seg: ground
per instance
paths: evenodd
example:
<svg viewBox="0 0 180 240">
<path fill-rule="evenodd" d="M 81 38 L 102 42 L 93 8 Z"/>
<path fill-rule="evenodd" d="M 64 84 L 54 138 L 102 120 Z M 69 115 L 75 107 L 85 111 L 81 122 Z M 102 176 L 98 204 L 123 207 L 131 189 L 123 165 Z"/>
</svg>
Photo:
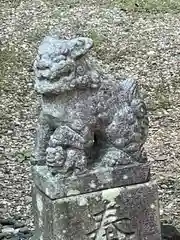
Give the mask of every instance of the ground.
<svg viewBox="0 0 180 240">
<path fill-rule="evenodd" d="M 40 40 L 51 30 L 55 29 L 63 36 L 75 36 L 79 35 L 90 36 L 95 41 L 95 46 L 92 52 L 105 66 L 108 72 L 137 79 L 148 108 L 150 121 L 149 137 L 145 145 L 152 168 L 152 178 L 156 179 L 159 187 L 160 211 L 162 222 L 169 223 L 177 227 L 180 231 L 180 166 L 180 127 L 179 123 L 180 119 L 180 38 L 180 0 L 155 1 L 151 0 L 147 1 L 94 0 L 70 0 L 66 1 L 58 0 L 41 0 L 23 1 L 18 0 L 9 2 L 1 0 L 0 7 L 0 57 L 1 61 L 0 68 L 0 89 L 1 95 L 0 107 L 1 111 L 0 116 L 0 151 L 1 155 L 0 162 L 0 186 L 1 190 L 0 201 L 0 216 L 22 217 L 28 226 L 33 228 L 31 209 L 31 179 L 29 159 L 31 154 L 36 127 L 38 106 L 37 101 L 37 96 L 33 89 L 33 76 L 31 72 L 32 63 Z"/>
</svg>

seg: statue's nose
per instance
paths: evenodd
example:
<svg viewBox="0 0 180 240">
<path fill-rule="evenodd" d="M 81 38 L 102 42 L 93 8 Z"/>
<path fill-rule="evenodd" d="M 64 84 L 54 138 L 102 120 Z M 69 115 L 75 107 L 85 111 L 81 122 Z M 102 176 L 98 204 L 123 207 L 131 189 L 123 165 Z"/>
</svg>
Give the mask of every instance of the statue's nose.
<svg viewBox="0 0 180 240">
<path fill-rule="evenodd" d="M 49 78 L 50 75 L 51 63 L 49 60 L 42 57 L 38 56 L 34 64 L 36 76 L 40 79 L 44 79 Z"/>
<path fill-rule="evenodd" d="M 43 56 L 39 56 L 39 58 L 36 65 L 37 69 L 42 70 L 49 69 L 51 66 L 51 62 L 47 57 Z"/>
</svg>

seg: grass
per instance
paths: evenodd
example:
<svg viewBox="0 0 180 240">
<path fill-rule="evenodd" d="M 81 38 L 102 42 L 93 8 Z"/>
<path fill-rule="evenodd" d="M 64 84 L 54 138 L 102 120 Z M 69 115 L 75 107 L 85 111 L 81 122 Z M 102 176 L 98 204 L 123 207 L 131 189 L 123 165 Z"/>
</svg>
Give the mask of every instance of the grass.
<svg viewBox="0 0 180 240">
<path fill-rule="evenodd" d="M 116 0 L 111 2 L 119 6 L 123 9 L 133 11 L 142 11 L 155 12 L 153 11 L 162 12 L 169 12 L 173 11 L 177 12 L 180 11 L 180 1 L 178 0 Z"/>
<path fill-rule="evenodd" d="M 162 84 L 160 84 L 156 87 L 153 89 L 154 95 L 154 101 L 155 99 L 154 104 L 155 104 L 157 109 L 163 109 L 167 110 L 172 104 L 172 102 L 170 98 L 170 91 L 169 87 L 164 84 L 160 83 Z"/>
<path fill-rule="evenodd" d="M 108 0 L 110 1 L 104 0 L 98 1 L 92 0 L 86 1 L 86 5 L 90 5 L 94 4 L 99 5 L 109 5 L 110 7 L 114 6 L 118 6 L 122 9 L 129 11 L 138 11 L 147 12 L 145 11 L 152 12 L 171 12 L 171 11 L 175 12 L 179 12 L 180 10 L 180 1 L 178 0 Z M 45 3 L 50 4 L 48 5 L 54 4 L 58 6 L 70 5 L 73 6 L 83 4 L 84 6 L 84 0 L 68 0 L 64 2 L 65 1 L 59 0 L 44 0 Z"/>
<path fill-rule="evenodd" d="M 22 73 L 21 72 L 23 68 L 24 67 L 28 67 L 29 66 L 27 62 L 29 56 L 24 53 L 18 46 L 11 46 L 7 44 L 4 48 L 0 50 L 0 57 L 1 61 L 0 70 L 0 90 L 6 92 L 12 92 L 16 90 L 16 84 L 14 84 L 14 76 L 19 76 L 19 82 L 21 82 Z"/>
<path fill-rule="evenodd" d="M 26 37 L 27 41 L 30 43 L 36 42 L 40 41 L 47 35 L 48 31 L 47 27 L 42 28 L 41 26 L 41 29 L 36 29 L 32 32 L 29 33 Z"/>
<path fill-rule="evenodd" d="M 105 41 L 103 36 L 98 33 L 95 30 L 91 29 L 87 34 L 87 36 L 91 38 L 92 39 L 94 43 L 94 47 L 93 49 L 96 53 L 98 56 L 99 57 L 101 58 L 101 56 L 104 52 L 102 48 L 102 42 Z"/>
<path fill-rule="evenodd" d="M 7 49 L 0 50 L 0 57 L 1 61 L 0 70 L 1 74 L 0 77 L 0 89 L 7 90 L 9 86 L 7 84 L 5 80 L 7 74 L 8 68 L 11 65 L 12 68 L 12 64 L 15 65 L 16 65 L 17 61 L 16 53 L 15 50 L 11 51 L 10 50 L 6 48 Z"/>
</svg>

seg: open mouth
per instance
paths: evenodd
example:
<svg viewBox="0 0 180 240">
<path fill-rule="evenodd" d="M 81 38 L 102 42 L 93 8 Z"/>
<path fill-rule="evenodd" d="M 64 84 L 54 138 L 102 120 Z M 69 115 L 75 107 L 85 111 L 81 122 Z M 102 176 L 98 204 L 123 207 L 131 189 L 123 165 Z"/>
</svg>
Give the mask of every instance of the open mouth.
<svg viewBox="0 0 180 240">
<path fill-rule="evenodd" d="M 72 73 L 71 69 L 70 69 L 66 71 L 62 71 L 62 68 L 61 71 L 57 72 L 59 73 L 55 72 L 55 73 L 51 75 L 50 80 L 53 81 L 58 81 L 60 78 L 65 77 L 69 77 Z"/>
<path fill-rule="evenodd" d="M 75 66 L 71 65 L 64 64 L 64 66 L 62 66 L 59 68 L 55 70 L 56 69 L 53 69 L 51 70 L 51 74 L 50 79 L 53 80 L 58 79 L 56 78 L 67 77 L 69 76 L 73 73 L 74 67 Z"/>
<path fill-rule="evenodd" d="M 48 79 L 52 81 L 56 81 L 62 77 L 67 77 L 71 75 L 72 72 L 73 74 L 73 69 L 75 72 L 75 68 L 73 64 L 66 61 L 62 61 L 58 63 L 56 63 L 51 67 L 46 67 L 40 68 L 37 63 L 36 67 L 35 65 L 35 70 L 37 78 L 41 81 L 42 80 L 48 80 Z"/>
</svg>

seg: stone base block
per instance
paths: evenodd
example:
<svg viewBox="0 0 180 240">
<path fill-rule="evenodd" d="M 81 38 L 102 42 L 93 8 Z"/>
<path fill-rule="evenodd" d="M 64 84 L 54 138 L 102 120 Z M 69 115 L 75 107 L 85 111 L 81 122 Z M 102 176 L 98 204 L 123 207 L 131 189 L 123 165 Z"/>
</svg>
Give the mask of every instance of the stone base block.
<svg viewBox="0 0 180 240">
<path fill-rule="evenodd" d="M 139 184 L 126 187 L 122 187 L 103 190 L 96 192 L 73 196 L 52 200 L 35 187 L 33 191 L 33 208 L 35 212 L 35 220 L 36 230 L 33 240 L 131 240 L 161 240 L 160 222 L 159 217 L 158 200 L 157 185 L 153 182 L 146 182 L 148 183 Z"/>
<path fill-rule="evenodd" d="M 58 174 L 54 176 L 52 175 L 47 166 L 33 166 L 32 169 L 33 179 L 36 186 L 49 197 L 52 199 L 58 199 L 71 196 L 76 195 L 84 194 L 105 189 L 120 187 L 148 182 L 150 177 L 150 169 L 149 164 L 145 163 L 144 164 L 140 163 L 128 164 L 130 165 L 111 167 L 103 168 L 99 168 L 89 171 L 84 174 L 74 175 L 66 177 L 64 175 Z"/>
</svg>

